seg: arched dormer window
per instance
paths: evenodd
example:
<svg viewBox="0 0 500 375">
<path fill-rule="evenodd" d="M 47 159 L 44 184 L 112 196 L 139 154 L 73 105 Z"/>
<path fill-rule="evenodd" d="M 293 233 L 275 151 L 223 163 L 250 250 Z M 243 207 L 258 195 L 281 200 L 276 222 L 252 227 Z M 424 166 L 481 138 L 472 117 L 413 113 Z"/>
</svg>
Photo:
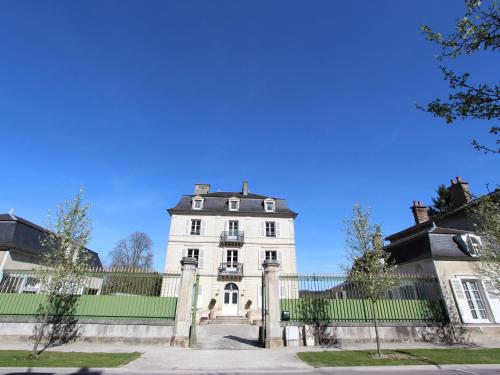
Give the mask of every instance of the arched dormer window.
<svg viewBox="0 0 500 375">
<path fill-rule="evenodd" d="M 192 198 L 192 209 L 195 210 L 199 210 L 203 209 L 204 198 L 200 196 L 196 196 Z"/>
<path fill-rule="evenodd" d="M 268 198 L 264 200 L 264 208 L 266 212 L 274 212 L 275 210 L 275 203 L 274 199 Z"/>
<path fill-rule="evenodd" d="M 229 211 L 239 211 L 240 201 L 237 197 L 231 197 L 233 198 L 229 198 L 228 203 L 228 207 Z"/>
<path fill-rule="evenodd" d="M 472 234 L 461 234 L 454 236 L 454 239 L 462 249 L 472 257 L 476 257 L 480 255 L 482 250 L 482 246 L 481 239 L 479 236 Z"/>
</svg>

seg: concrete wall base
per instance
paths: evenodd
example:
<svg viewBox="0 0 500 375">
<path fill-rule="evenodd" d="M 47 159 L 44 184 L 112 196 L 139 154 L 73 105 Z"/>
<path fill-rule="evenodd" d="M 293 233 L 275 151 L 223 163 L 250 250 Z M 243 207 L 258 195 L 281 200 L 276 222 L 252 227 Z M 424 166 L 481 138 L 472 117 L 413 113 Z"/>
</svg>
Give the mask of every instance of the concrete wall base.
<svg viewBox="0 0 500 375">
<path fill-rule="evenodd" d="M 150 322 L 138 323 L 140 322 L 130 323 L 119 321 L 106 321 L 92 322 L 86 321 L 85 323 L 79 322 L 72 328 L 71 337 L 62 339 L 61 341 L 94 342 L 100 342 L 104 343 L 111 342 L 164 344 L 168 344 L 173 334 L 172 323 L 167 324 Z M 38 323 L 31 321 L 0 321 L 0 333 L 2 341 L 17 342 L 24 342 L 32 340 L 36 328 Z"/>
<path fill-rule="evenodd" d="M 189 348 L 189 337 L 172 337 L 171 341 L 170 342 L 170 346 L 175 347 Z"/>
<path fill-rule="evenodd" d="M 496 343 L 500 342 L 500 325 L 478 325 L 432 326 L 386 326 L 379 327 L 380 339 L 384 342 L 426 342 L 450 344 L 467 344 L 465 345 Z M 345 343 L 375 342 L 375 328 L 368 326 L 319 326 L 307 325 L 299 327 L 301 339 L 299 344 L 304 346 L 319 345 L 341 345 Z"/>
<path fill-rule="evenodd" d="M 279 348 L 284 346 L 284 343 L 282 338 L 271 338 L 265 340 L 265 348 L 269 348 L 270 349 L 275 348 Z"/>
</svg>

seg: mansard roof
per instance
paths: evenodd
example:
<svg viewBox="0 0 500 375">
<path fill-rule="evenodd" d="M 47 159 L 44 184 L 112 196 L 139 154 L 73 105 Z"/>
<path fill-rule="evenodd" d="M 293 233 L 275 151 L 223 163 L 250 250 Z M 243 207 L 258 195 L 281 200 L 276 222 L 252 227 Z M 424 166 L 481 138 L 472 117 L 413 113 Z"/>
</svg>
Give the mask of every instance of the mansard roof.
<svg viewBox="0 0 500 375">
<path fill-rule="evenodd" d="M 168 209 L 170 215 L 176 214 L 185 215 L 220 215 L 243 216 L 278 217 L 294 218 L 299 214 L 289 209 L 285 199 L 266 196 L 252 193 L 244 194 L 240 192 L 216 192 L 196 195 L 184 195 L 180 200 L 175 207 Z M 239 211 L 229 211 L 228 204 L 229 199 L 235 197 L 240 199 Z M 203 209 L 192 209 L 192 198 L 196 196 L 204 197 Z M 270 198 L 275 201 L 275 212 L 266 212 L 264 209 L 264 200 Z"/>
<path fill-rule="evenodd" d="M 42 247 L 42 240 L 52 232 L 27 220 L 12 214 L 0 214 L 0 250 L 12 250 L 27 254 L 38 256 L 47 250 Z M 92 250 L 86 249 L 90 254 L 92 266 L 101 267 L 102 265 L 98 254 Z"/>
</svg>

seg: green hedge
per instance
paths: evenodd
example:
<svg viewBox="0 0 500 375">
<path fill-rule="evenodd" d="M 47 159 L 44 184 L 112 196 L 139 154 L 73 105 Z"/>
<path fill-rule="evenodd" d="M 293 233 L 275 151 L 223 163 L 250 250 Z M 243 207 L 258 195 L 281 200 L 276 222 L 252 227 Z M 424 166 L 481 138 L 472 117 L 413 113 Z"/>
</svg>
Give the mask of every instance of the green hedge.
<svg viewBox="0 0 500 375">
<path fill-rule="evenodd" d="M 372 322 L 372 304 L 370 300 L 354 299 L 329 299 L 302 298 L 298 299 L 281 299 L 281 310 L 289 310 L 291 321 L 308 322 Z M 392 300 L 384 299 L 377 302 L 378 317 L 381 322 L 441 322 L 445 320 L 445 315 L 441 301 L 437 300 L 402 300 L 404 299 Z"/>
<path fill-rule="evenodd" d="M 73 315 L 80 318 L 143 319 L 174 319 L 176 306 L 177 298 L 171 297 L 131 296 L 91 295 L 77 296 L 76 311 Z M 0 315 L 9 316 L 36 316 L 41 312 L 46 296 L 42 294 L 30 294 L 0 293 Z"/>
</svg>

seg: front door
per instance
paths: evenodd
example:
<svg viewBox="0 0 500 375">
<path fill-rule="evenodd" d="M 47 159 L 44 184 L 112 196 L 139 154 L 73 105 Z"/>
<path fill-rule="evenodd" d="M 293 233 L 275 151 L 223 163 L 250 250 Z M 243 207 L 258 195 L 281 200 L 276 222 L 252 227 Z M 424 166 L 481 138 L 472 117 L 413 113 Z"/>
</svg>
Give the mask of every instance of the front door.
<svg viewBox="0 0 500 375">
<path fill-rule="evenodd" d="M 224 315 L 238 315 L 238 287 L 234 283 L 230 283 L 225 286 L 224 291 L 224 301 L 222 313 Z"/>
</svg>

